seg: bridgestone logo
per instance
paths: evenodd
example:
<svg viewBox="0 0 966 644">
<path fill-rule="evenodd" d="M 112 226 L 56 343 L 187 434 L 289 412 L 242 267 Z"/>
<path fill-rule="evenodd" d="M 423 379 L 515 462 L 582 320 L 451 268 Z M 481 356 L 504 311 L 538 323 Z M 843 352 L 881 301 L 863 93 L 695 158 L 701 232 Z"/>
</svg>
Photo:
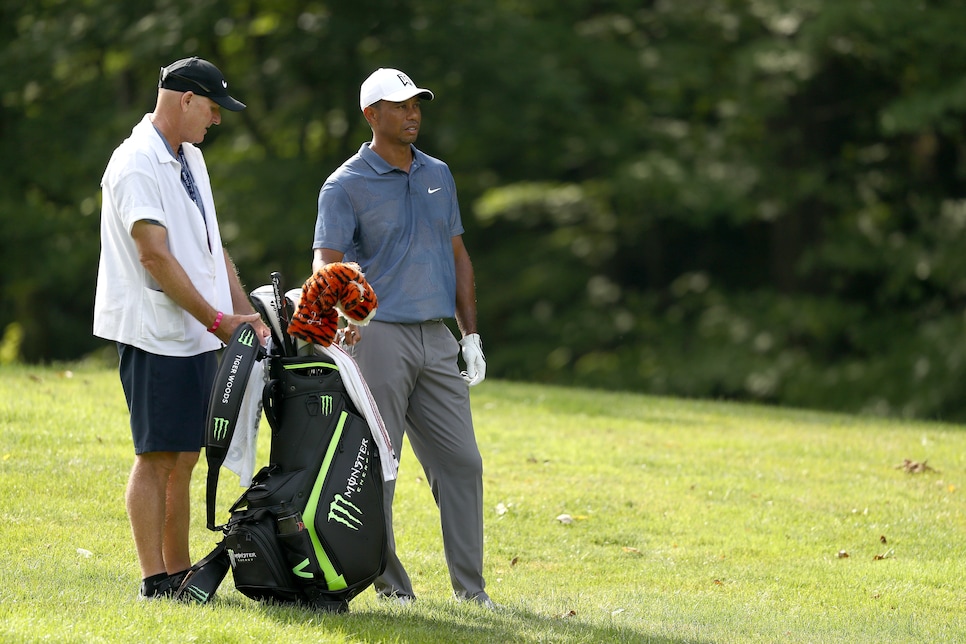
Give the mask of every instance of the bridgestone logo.
<svg viewBox="0 0 966 644">
<path fill-rule="evenodd" d="M 363 525 L 362 518 L 362 512 L 360 508 L 347 500 L 340 494 L 336 494 L 330 506 L 330 510 L 326 520 L 331 521 L 335 521 L 344 525 L 353 530 L 357 530 Z"/>
<path fill-rule="evenodd" d="M 229 424 L 228 419 L 219 417 L 213 418 L 213 436 L 215 440 L 221 441 L 226 437 Z"/>
</svg>

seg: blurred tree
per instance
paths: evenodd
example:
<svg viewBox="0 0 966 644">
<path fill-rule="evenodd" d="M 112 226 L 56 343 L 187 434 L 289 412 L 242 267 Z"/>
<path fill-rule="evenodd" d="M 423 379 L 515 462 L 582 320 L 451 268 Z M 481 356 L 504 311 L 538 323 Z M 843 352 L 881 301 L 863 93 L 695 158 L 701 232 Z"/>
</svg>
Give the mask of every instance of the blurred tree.
<svg viewBox="0 0 966 644">
<path fill-rule="evenodd" d="M 154 102 L 157 68 L 185 55 L 202 55 L 220 66 L 249 110 L 228 116 L 204 143 L 225 237 L 250 287 L 280 269 L 294 287 L 308 275 L 318 186 L 333 169 L 369 138 L 356 101 L 359 83 L 374 67 L 399 67 L 438 94 L 425 108 L 419 148 L 448 162 L 457 176 L 469 248 L 476 264 L 481 324 L 493 376 L 700 396 L 716 396 L 912 416 L 966 418 L 957 390 L 966 369 L 961 310 L 966 296 L 966 255 L 957 251 L 966 234 L 963 157 L 966 80 L 959 68 L 966 17 L 957 1 L 866 0 L 508 0 L 455 3 L 438 0 L 276 0 L 161 0 L 153 4 L 47 0 L 27 4 L 0 0 L 0 212 L 5 234 L 0 237 L 0 329 L 20 323 L 24 360 L 74 359 L 104 345 L 89 335 L 98 244 L 99 178 L 110 152 Z"/>
</svg>

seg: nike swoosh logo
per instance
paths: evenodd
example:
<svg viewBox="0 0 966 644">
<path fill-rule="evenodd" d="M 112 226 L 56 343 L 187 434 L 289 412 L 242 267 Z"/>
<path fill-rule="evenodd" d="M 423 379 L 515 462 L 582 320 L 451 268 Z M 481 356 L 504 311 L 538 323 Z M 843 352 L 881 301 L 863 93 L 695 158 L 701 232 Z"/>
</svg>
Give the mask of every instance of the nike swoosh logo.
<svg viewBox="0 0 966 644">
<path fill-rule="evenodd" d="M 436 192 L 437 192 L 443 188 L 428 188 L 428 194 L 433 194 Z"/>
</svg>

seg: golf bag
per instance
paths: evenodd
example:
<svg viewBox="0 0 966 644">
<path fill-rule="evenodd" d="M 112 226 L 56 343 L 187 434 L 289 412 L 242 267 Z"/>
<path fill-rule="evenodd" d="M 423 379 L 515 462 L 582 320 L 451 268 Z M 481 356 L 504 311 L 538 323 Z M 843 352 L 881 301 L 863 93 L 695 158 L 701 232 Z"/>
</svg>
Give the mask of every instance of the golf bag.
<svg viewBox="0 0 966 644">
<path fill-rule="evenodd" d="M 254 600 L 302 604 L 337 613 L 348 609 L 348 602 L 380 576 L 386 565 L 387 545 L 380 459 L 368 423 L 354 406 L 336 365 L 321 356 L 266 355 L 249 324 L 238 327 L 224 352 L 209 407 L 206 437 L 208 529 L 223 532 L 224 538 L 210 554 L 193 566 L 178 592 L 179 599 L 206 604 L 231 567 L 235 589 Z M 231 507 L 227 524 L 215 525 L 215 504 L 219 470 L 228 452 L 248 374 L 256 359 L 269 361 L 269 382 L 264 386 L 263 409 L 271 430 L 270 464 L 255 473 L 251 485 Z"/>
</svg>

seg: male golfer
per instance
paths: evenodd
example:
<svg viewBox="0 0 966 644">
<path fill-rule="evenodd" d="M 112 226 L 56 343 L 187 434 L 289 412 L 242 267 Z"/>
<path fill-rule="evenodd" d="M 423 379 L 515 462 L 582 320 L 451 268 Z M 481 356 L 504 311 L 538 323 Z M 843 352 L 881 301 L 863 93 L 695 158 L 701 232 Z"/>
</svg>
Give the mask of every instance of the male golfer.
<svg viewBox="0 0 966 644">
<path fill-rule="evenodd" d="M 314 242 L 313 270 L 345 258 L 360 263 L 380 300 L 376 316 L 363 332 L 350 325 L 345 335 L 384 419 L 394 445 L 402 445 L 404 430 L 425 473 L 439 509 L 445 557 L 455 598 L 490 608 L 495 606 L 485 590 L 483 571 L 483 499 L 482 460 L 474 432 L 468 387 L 484 381 L 486 365 L 478 328 L 473 266 L 462 239 L 463 230 L 453 176 L 445 163 L 423 153 L 414 146 L 422 122 L 421 101 L 434 99 L 432 91 L 418 87 L 403 71 L 383 67 L 372 73 L 360 87 L 360 108 L 371 129 L 373 137 L 327 179 L 320 192 Z M 385 484 L 385 498 L 391 552 L 385 573 L 373 584 L 380 597 L 403 604 L 414 602 L 415 594 L 410 577 L 396 554 L 392 509 L 394 482 Z M 443 321 L 456 319 L 462 338 L 458 341 Z M 467 371 L 461 375 L 457 360 L 462 352 Z"/>
</svg>

